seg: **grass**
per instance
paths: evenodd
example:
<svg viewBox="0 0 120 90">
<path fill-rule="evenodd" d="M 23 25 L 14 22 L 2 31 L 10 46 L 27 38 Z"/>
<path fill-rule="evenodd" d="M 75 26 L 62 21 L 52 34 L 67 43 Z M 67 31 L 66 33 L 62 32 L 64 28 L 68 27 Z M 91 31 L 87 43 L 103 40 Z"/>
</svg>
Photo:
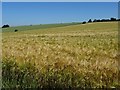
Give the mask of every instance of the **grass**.
<svg viewBox="0 0 120 90">
<path fill-rule="evenodd" d="M 24 88 L 33 88 L 37 87 L 44 88 L 118 88 L 120 85 L 118 82 L 118 77 L 119 73 L 118 68 L 118 39 L 117 22 L 103 22 L 101 23 L 91 23 L 83 25 L 74 25 L 62 27 L 58 27 L 50 28 L 27 30 L 19 32 L 3 32 L 3 36 L 2 55 L 2 66 L 3 82 L 2 84 L 3 88 L 21 87 Z"/>
<path fill-rule="evenodd" d="M 14 32 L 15 28 L 16 29 L 20 31 L 33 30 L 40 29 L 53 28 L 58 27 L 62 27 L 67 26 L 80 24 L 81 23 L 74 22 L 72 23 L 65 23 L 51 24 L 45 24 L 35 25 L 31 25 L 27 26 L 29 25 L 23 26 L 19 26 L 6 28 L 3 28 L 3 32 Z"/>
</svg>

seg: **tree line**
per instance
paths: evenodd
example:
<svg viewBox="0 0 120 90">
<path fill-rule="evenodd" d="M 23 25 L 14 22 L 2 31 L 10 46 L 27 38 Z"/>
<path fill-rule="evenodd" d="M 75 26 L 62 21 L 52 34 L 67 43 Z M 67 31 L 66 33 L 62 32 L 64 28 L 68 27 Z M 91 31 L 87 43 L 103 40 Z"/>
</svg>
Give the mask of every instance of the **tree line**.
<svg viewBox="0 0 120 90">
<path fill-rule="evenodd" d="M 7 25 L 3 25 L 2 28 L 5 28 L 10 27 L 8 24 Z"/>
<path fill-rule="evenodd" d="M 89 22 L 87 23 L 97 22 L 105 22 L 116 21 L 120 21 L 120 19 L 112 18 L 108 19 L 94 19 L 93 22 L 90 18 L 88 21 Z M 88 22 L 85 21 L 83 22 L 81 23 L 84 24 Z"/>
<path fill-rule="evenodd" d="M 120 19 L 112 18 L 108 19 L 94 19 L 93 22 L 90 18 L 87 22 L 85 21 L 81 23 L 83 24 L 95 22 L 105 22 L 116 21 L 120 21 Z M 8 24 L 7 25 L 3 25 L 2 28 L 6 28 L 10 27 Z M 32 26 L 31 24 L 30 26 Z"/>
</svg>

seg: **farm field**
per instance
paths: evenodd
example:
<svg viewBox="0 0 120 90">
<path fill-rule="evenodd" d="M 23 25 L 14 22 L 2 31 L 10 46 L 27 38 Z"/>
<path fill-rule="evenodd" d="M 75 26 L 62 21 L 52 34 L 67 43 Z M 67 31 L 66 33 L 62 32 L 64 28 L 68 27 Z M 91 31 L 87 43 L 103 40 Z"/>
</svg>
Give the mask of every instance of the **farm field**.
<svg viewBox="0 0 120 90">
<path fill-rule="evenodd" d="M 3 28 L 3 32 L 14 32 L 15 29 L 17 29 L 21 31 L 30 30 L 42 29 L 51 28 L 60 27 L 67 26 L 80 24 L 80 22 L 75 22 L 71 23 L 65 23 L 51 24 L 45 24 L 35 25 L 31 25 L 27 26 L 29 25 L 21 26 L 16 26 L 12 27 L 14 26 L 7 28 Z"/>
<path fill-rule="evenodd" d="M 118 82 L 118 26 L 118 22 L 101 22 L 97 23 L 92 23 L 72 25 L 56 27 L 56 25 L 50 26 L 52 28 L 34 28 L 30 29 L 24 30 L 24 27 L 20 27 L 17 32 L 12 31 L 17 28 L 13 26 L 13 28 L 6 31 L 3 28 L 2 39 L 2 84 L 3 88 L 15 87 L 30 88 L 40 87 L 41 88 L 109 88 L 120 87 L 120 85 Z"/>
</svg>

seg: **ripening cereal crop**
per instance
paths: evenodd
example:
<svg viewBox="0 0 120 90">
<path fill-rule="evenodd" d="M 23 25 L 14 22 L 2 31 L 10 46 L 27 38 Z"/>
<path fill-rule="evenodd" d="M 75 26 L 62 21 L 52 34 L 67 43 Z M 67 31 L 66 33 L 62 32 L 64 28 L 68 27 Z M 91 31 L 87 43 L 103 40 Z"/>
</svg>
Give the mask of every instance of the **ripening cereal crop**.
<svg viewBox="0 0 120 90">
<path fill-rule="evenodd" d="M 105 87 L 110 88 L 119 87 L 120 85 L 118 82 L 118 49 L 117 22 L 109 22 L 105 23 L 95 23 L 83 25 L 75 25 L 60 27 L 50 28 L 41 30 L 37 29 L 38 30 L 32 30 L 13 32 L 5 32 L 3 33 L 2 46 L 2 69 L 3 78 L 2 76 L 3 81 L 2 86 L 6 88 L 7 87 L 28 87 L 33 88 L 37 87 L 44 88 L 107 88 Z"/>
</svg>

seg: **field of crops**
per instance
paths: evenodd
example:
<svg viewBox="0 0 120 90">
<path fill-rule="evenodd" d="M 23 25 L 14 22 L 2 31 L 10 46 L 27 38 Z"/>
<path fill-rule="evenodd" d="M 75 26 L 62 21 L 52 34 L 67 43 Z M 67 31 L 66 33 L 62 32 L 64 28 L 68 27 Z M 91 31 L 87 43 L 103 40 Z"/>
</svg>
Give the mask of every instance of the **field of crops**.
<svg viewBox="0 0 120 90">
<path fill-rule="evenodd" d="M 2 81 L 3 79 L 2 86 L 5 88 L 16 87 L 33 88 L 37 87 L 44 88 L 110 88 L 119 87 L 120 85 L 118 82 L 118 30 L 118 26 L 117 22 L 103 22 L 99 23 L 93 23 L 73 25 L 61 27 L 57 27 L 38 29 L 27 30 L 23 30 L 22 26 L 21 29 L 23 31 L 13 32 L 3 32 L 3 36 L 2 43 L 3 41 L 2 50 L 2 76 L 3 74 Z"/>
<path fill-rule="evenodd" d="M 80 22 L 74 22 L 72 23 L 65 23 L 51 24 L 45 24 L 35 25 L 31 25 L 27 26 L 29 25 L 23 26 L 12 26 L 11 28 L 11 26 L 8 28 L 3 28 L 3 32 L 14 32 L 15 28 L 16 29 L 20 31 L 31 30 L 33 30 L 40 29 L 38 30 L 43 29 L 49 28 L 62 27 L 67 26 L 80 24 Z"/>
</svg>

